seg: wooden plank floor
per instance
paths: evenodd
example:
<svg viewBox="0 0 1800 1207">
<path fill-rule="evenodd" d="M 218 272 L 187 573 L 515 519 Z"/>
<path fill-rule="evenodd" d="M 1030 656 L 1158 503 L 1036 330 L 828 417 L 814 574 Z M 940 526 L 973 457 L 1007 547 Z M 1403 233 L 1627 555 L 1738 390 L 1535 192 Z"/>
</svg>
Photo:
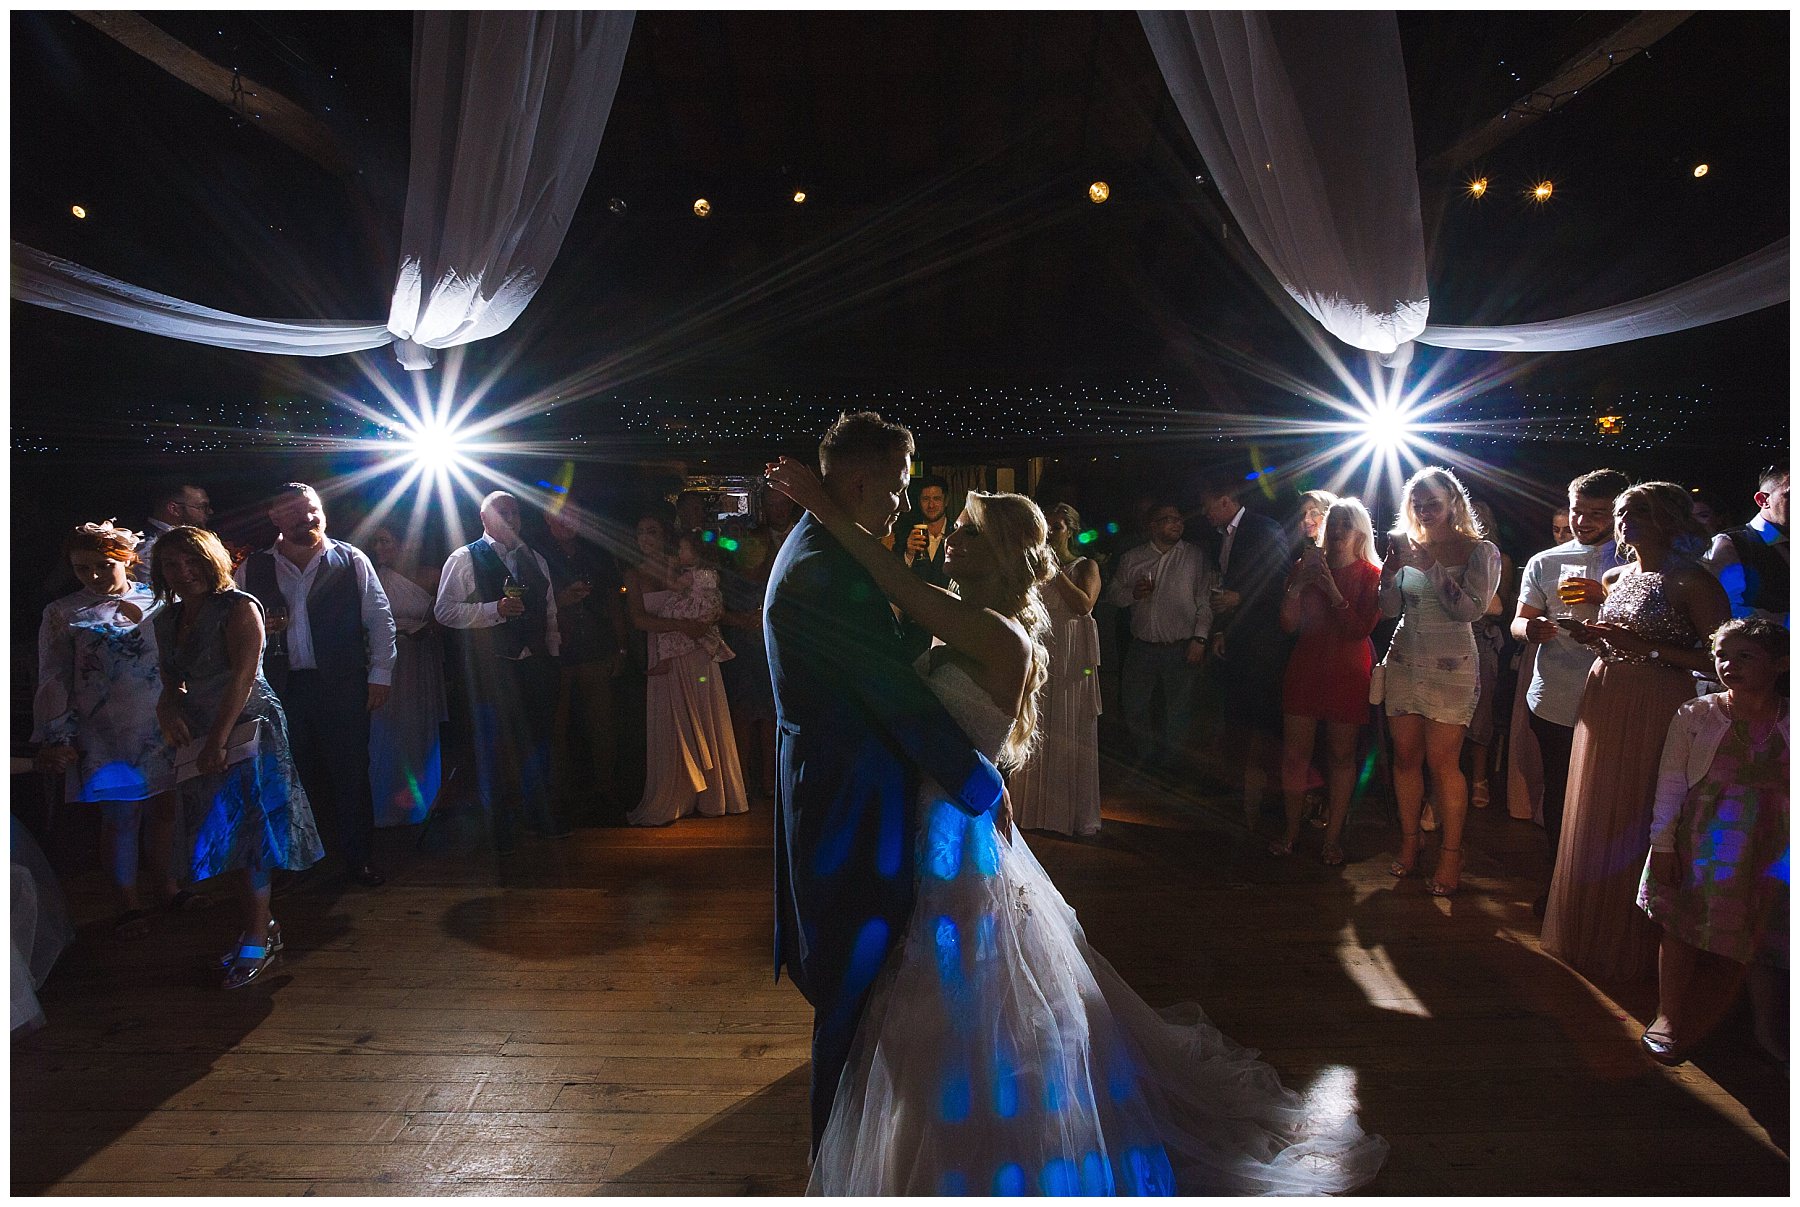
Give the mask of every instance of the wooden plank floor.
<svg viewBox="0 0 1800 1207">
<path fill-rule="evenodd" d="M 51 1025 L 12 1047 L 11 1183 L 14 1193 L 107 1195 L 766 1194 L 805 1188 L 808 1009 L 795 990 L 770 978 L 770 817 L 766 807 L 741 818 L 684 821 L 666 831 L 582 830 L 564 843 L 531 843 L 502 865 L 451 827 L 435 850 L 412 851 L 412 832 L 383 833 L 393 880 L 374 892 L 307 880 L 277 890 L 289 951 L 268 985 L 227 996 L 199 963 L 231 937 L 223 912 L 169 920 L 145 943 L 117 944 L 89 925 L 41 994 Z M 1384 874 L 1395 831 L 1372 815 L 1353 819 L 1347 868 L 1324 869 L 1310 856 L 1273 861 L 1216 800 L 1173 793 L 1109 767 L 1105 831 L 1094 840 L 1031 836 L 1033 847 L 1084 920 L 1090 939 L 1152 1003 L 1197 1000 L 1228 1034 L 1263 1051 L 1294 1087 L 1349 1070 L 1368 1126 L 1391 1140 L 1392 1157 L 1371 1192 L 1389 1194 L 1777 1194 L 1788 1190 L 1786 1072 L 1755 1055 L 1738 1024 L 1696 1064 L 1666 1071 L 1639 1056 L 1633 1044 L 1649 1002 L 1614 1003 L 1538 951 L 1529 906 L 1543 862 L 1539 832 L 1495 809 L 1474 815 L 1464 894 L 1445 902 Z M 99 916 L 95 877 L 74 883 L 78 915 Z"/>
</svg>

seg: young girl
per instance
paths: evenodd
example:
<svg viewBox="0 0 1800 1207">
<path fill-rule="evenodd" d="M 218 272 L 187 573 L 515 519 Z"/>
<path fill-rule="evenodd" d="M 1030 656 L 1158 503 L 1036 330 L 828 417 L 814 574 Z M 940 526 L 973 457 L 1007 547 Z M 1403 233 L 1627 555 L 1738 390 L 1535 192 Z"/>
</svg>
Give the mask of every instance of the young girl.
<svg viewBox="0 0 1800 1207">
<path fill-rule="evenodd" d="M 1682 704 L 1669 728 L 1659 771 L 1649 850 L 1637 904 L 1663 928 L 1659 954 L 1659 1015 L 1641 1038 L 1642 1047 L 1661 1064 L 1676 1064 L 1717 1025 L 1750 971 L 1758 1040 L 1781 1060 L 1786 1048 L 1776 1038 L 1770 1011 L 1775 983 L 1786 967 L 1789 768 L 1789 727 L 1783 683 L 1788 664 L 1788 631 L 1772 621 L 1752 618 L 1728 621 L 1712 635 L 1711 648 L 1723 691 Z"/>
</svg>

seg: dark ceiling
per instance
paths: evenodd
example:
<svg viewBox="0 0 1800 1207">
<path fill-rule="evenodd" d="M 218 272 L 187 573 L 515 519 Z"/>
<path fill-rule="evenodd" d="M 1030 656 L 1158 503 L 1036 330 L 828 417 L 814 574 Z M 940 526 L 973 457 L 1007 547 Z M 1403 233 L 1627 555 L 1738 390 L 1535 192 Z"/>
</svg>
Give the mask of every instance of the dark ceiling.
<svg viewBox="0 0 1800 1207">
<path fill-rule="evenodd" d="M 604 432 L 623 398 L 681 399 L 756 391 L 821 393 L 1158 379 L 1192 410 L 1293 410 L 1301 403 L 1242 369 L 1260 363 L 1325 385 L 1331 379 L 1263 289 L 1170 100 L 1133 13 L 644 13 L 640 15 L 590 187 L 546 286 L 513 331 L 470 350 L 476 368 L 510 357 L 509 390 L 570 386 L 559 422 Z M 386 314 L 406 178 L 410 13 L 146 13 L 200 53 L 279 90 L 330 125 L 357 170 L 340 180 L 65 12 L 13 14 L 13 237 L 139 284 L 247 315 L 379 319 Z M 1700 13 L 1563 108 L 1471 167 L 1495 183 L 1485 200 L 1447 197 L 1430 248 L 1435 322 L 1525 322 L 1625 300 L 1724 264 L 1787 231 L 1788 13 Z M 356 379 L 348 362 L 294 362 L 165 341 L 14 303 L 14 422 L 55 435 L 60 421 L 216 404 L 257 404 Z M 1400 13 L 1420 159 L 1484 121 L 1630 13 Z M 1786 306 L 1708 329 L 1596 352 L 1531 359 L 1529 377 L 1573 396 L 1710 389 L 1744 425 L 1786 424 Z M 1542 175 L 1555 179 L 1554 202 L 1532 207 L 1520 194 Z M 1105 206 L 1085 200 L 1094 178 L 1113 187 Z M 714 209 L 703 221 L 689 207 L 703 195 Z"/>
</svg>

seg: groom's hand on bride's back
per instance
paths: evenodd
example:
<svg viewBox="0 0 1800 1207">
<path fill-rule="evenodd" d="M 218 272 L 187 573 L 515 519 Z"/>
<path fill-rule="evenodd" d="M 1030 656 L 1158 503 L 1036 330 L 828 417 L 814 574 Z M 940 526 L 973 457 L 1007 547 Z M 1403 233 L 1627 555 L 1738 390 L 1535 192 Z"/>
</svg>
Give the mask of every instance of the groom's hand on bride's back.
<svg viewBox="0 0 1800 1207">
<path fill-rule="evenodd" d="M 997 832 L 1010 843 L 1013 832 L 1013 818 L 1009 790 L 1003 789 L 1000 801 L 994 812 L 994 822 Z"/>
</svg>

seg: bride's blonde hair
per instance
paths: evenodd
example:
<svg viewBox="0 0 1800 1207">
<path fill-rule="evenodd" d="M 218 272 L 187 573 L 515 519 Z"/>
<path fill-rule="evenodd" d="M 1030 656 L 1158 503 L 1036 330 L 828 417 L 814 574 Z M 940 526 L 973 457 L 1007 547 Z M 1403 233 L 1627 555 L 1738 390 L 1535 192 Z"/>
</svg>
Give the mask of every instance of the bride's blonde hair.
<svg viewBox="0 0 1800 1207">
<path fill-rule="evenodd" d="M 1014 769 L 1028 761 L 1037 738 L 1038 701 L 1049 672 L 1049 657 L 1044 639 L 1052 624 L 1039 590 L 1057 571 L 1057 559 L 1047 543 L 1047 523 L 1037 504 L 1023 495 L 969 492 L 964 509 L 994 553 L 995 571 L 1001 594 L 995 609 L 1021 625 L 1032 643 L 1031 661 L 1022 706 L 997 761 L 1006 770 Z"/>
</svg>

